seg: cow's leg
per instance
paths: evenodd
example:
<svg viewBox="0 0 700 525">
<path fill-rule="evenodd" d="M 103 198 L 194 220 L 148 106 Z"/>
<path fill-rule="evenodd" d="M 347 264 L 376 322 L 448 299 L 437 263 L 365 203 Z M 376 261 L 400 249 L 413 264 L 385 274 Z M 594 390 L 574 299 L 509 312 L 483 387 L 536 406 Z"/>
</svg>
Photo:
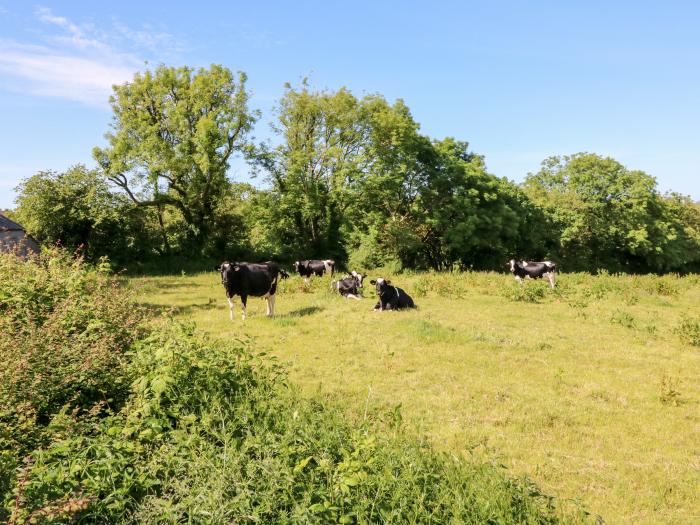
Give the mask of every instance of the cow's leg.
<svg viewBox="0 0 700 525">
<path fill-rule="evenodd" d="M 234 317 L 234 304 L 233 297 L 227 297 L 228 302 L 230 311 L 230 320 L 233 321 Z"/>
<path fill-rule="evenodd" d="M 247 300 L 247 296 L 243 295 L 242 297 L 241 295 L 242 309 L 242 318 L 245 322 L 246 318 Z"/>
<path fill-rule="evenodd" d="M 268 316 L 273 317 L 274 315 L 275 299 L 276 295 L 273 294 L 268 297 L 267 296 L 268 310 Z"/>
<path fill-rule="evenodd" d="M 515 276 L 516 281 L 520 284 L 522 285 L 523 284 L 523 280 L 522 277 L 518 276 Z"/>
<path fill-rule="evenodd" d="M 351 293 L 346 295 L 346 298 L 352 298 L 358 300 L 359 300 L 362 298 Z"/>
<path fill-rule="evenodd" d="M 555 276 L 553 272 L 548 272 L 546 275 L 552 289 L 554 289 L 555 285 Z"/>
</svg>

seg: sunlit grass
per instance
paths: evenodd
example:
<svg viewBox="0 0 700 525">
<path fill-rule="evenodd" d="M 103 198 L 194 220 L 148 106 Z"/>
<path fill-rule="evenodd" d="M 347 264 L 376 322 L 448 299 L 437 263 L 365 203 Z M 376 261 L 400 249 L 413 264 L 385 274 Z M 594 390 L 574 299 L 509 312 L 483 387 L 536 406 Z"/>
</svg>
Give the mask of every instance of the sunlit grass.
<svg viewBox="0 0 700 525">
<path fill-rule="evenodd" d="M 218 275 L 213 273 L 134 279 L 144 303 L 158 309 L 172 309 L 173 315 L 193 320 L 201 328 L 221 338 L 252 337 L 260 348 L 289 364 L 291 379 L 308 393 L 320 391 L 341 398 L 351 410 L 381 411 L 401 405 L 402 416 L 439 448 L 457 453 L 496 456 L 516 474 L 528 474 L 548 492 L 564 499 L 578 500 L 610 523 L 699 523 L 700 517 L 700 351 L 680 331 L 700 315 L 700 282 L 698 278 L 561 275 L 554 293 L 538 282 L 528 282 L 522 291 L 510 277 L 491 273 L 391 275 L 392 279 L 414 297 L 419 309 L 400 312 L 373 312 L 373 294 L 368 286 L 363 301 L 345 300 L 329 292 L 329 279 L 315 280 L 310 287 L 295 277 L 281 283 L 274 319 L 265 318 L 265 300 L 249 298 L 247 321 L 242 322 L 237 304 L 235 322 L 228 319 L 228 307 Z"/>
</svg>

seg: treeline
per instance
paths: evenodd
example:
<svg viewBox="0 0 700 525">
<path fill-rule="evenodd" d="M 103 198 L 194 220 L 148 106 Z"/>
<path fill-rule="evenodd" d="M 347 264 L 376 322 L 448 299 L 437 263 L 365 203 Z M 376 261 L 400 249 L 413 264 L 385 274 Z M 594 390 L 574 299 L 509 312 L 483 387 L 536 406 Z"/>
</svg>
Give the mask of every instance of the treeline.
<svg viewBox="0 0 700 525">
<path fill-rule="evenodd" d="M 275 110 L 272 142 L 257 144 L 252 134 L 261 114 L 250 107 L 245 75 L 214 65 L 207 69 L 160 67 L 135 76 L 134 81 L 115 87 L 111 101 L 113 120 L 106 147 L 93 149 L 97 169 L 76 166 L 63 173 L 41 172 L 20 184 L 15 216 L 38 241 L 82 248 L 89 259 L 106 255 L 120 265 L 181 255 L 196 259 L 276 259 L 287 261 L 302 257 L 333 257 L 354 267 L 430 268 L 440 270 L 455 268 L 498 269 L 511 257 L 555 259 L 565 270 L 607 270 L 617 272 L 684 272 L 700 270 L 700 206 L 681 194 L 661 194 L 652 175 L 627 169 L 615 160 L 588 153 L 545 159 L 540 170 L 518 184 L 488 173 L 483 156 L 470 151 L 468 143 L 451 138 L 435 139 L 422 135 L 406 104 L 400 100 L 392 104 L 380 95 L 355 96 L 346 89 L 316 92 L 305 81 L 298 87 L 287 86 Z M 229 180 L 230 164 L 234 156 L 244 159 L 252 175 L 266 183 L 264 188 Z"/>
</svg>

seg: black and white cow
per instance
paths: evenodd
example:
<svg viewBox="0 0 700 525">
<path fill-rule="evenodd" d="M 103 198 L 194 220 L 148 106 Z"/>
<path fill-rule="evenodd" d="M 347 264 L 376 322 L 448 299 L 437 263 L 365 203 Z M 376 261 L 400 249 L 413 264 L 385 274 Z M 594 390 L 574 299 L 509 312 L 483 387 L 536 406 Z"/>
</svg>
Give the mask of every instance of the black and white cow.
<svg viewBox="0 0 700 525">
<path fill-rule="evenodd" d="M 338 281 L 332 281 L 331 288 L 337 290 L 340 294 L 342 296 L 359 300 L 362 298 L 359 293 L 359 289 L 363 286 L 362 281 L 367 276 L 353 270 L 351 275 Z"/>
<path fill-rule="evenodd" d="M 274 316 L 275 296 L 279 277 L 287 279 L 288 275 L 278 264 L 271 261 L 257 264 L 251 263 L 225 261 L 217 268 L 221 274 L 222 283 L 225 289 L 230 309 L 230 317 L 233 321 L 234 311 L 234 304 L 233 299 L 234 295 L 239 295 L 242 303 L 242 320 L 246 319 L 247 296 L 264 297 L 267 302 L 267 316 Z"/>
<path fill-rule="evenodd" d="M 325 272 L 329 272 L 332 277 L 334 271 L 335 261 L 331 259 L 325 260 L 311 260 L 295 261 L 293 265 L 296 272 L 307 280 L 311 275 L 322 276 Z"/>
<path fill-rule="evenodd" d="M 556 267 L 555 263 L 548 261 L 537 262 L 535 261 L 518 261 L 511 259 L 506 265 L 514 275 L 518 282 L 522 283 L 524 278 L 538 279 L 543 277 L 547 278 L 552 289 L 555 287 L 555 271 Z"/>
<path fill-rule="evenodd" d="M 381 278 L 375 280 L 371 280 L 370 283 L 376 285 L 376 291 L 380 301 L 375 305 L 374 310 L 395 310 L 405 308 L 415 308 L 414 300 L 402 289 L 391 285 L 391 282 Z"/>
</svg>

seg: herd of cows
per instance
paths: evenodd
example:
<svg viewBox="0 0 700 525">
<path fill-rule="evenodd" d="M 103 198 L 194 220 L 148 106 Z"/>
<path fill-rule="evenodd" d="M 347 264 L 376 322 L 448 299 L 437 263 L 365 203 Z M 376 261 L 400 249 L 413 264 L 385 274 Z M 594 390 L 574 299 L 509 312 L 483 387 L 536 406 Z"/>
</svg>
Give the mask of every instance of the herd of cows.
<svg viewBox="0 0 700 525">
<path fill-rule="evenodd" d="M 231 321 L 234 317 L 234 296 L 238 295 L 241 299 L 242 307 L 242 319 L 246 319 L 247 296 L 266 298 L 267 303 L 267 316 L 274 316 L 275 295 L 279 278 L 286 279 L 290 275 L 278 264 L 271 261 L 260 263 L 230 262 L 226 261 L 214 269 L 219 270 L 229 305 Z M 412 298 L 402 289 L 392 285 L 391 281 L 381 278 L 369 282 L 376 286 L 376 293 L 379 300 L 373 309 L 378 311 L 411 308 L 416 306 Z M 520 283 L 526 278 L 537 279 L 546 277 L 553 289 L 555 285 L 555 273 L 556 265 L 550 261 L 517 261 L 512 259 L 505 265 Z M 293 262 L 294 271 L 307 280 L 314 276 L 323 276 L 326 272 L 333 276 L 335 271 L 335 260 L 306 260 Z M 367 275 L 352 270 L 351 274 L 332 282 L 330 287 L 346 298 L 361 299 L 360 290 Z"/>
</svg>

